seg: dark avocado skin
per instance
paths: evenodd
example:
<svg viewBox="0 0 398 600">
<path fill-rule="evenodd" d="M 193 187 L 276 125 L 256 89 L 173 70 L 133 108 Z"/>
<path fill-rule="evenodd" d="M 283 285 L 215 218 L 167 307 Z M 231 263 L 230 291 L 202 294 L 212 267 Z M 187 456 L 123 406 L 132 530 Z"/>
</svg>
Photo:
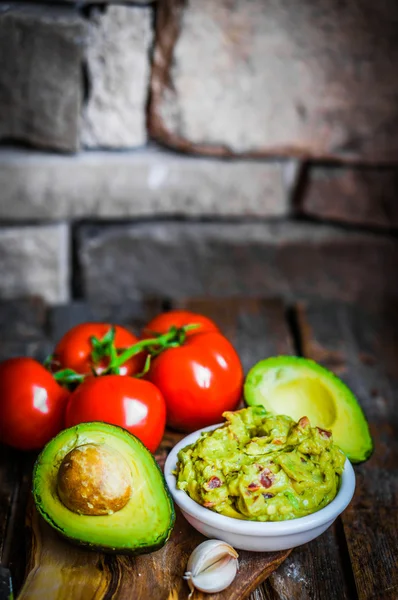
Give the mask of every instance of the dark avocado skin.
<svg viewBox="0 0 398 600">
<path fill-rule="evenodd" d="M 41 496 L 38 494 L 35 482 L 39 479 L 42 465 L 41 460 L 46 450 L 46 446 L 35 461 L 32 482 L 33 480 L 32 492 L 36 508 L 45 521 L 65 539 L 74 544 L 92 551 L 113 554 L 117 554 L 134 556 L 153 552 L 163 547 L 170 537 L 176 519 L 174 504 L 169 492 L 162 472 L 154 457 L 139 439 L 120 427 L 99 422 L 101 426 L 107 426 L 114 430 L 118 430 L 134 438 L 135 444 L 141 447 L 146 454 L 150 456 L 153 467 L 162 483 L 169 510 L 169 526 L 165 533 L 154 542 L 132 548 L 114 547 L 98 544 L 92 544 L 82 540 L 78 540 L 74 537 L 69 536 L 67 530 L 59 526 L 57 522 L 47 513 L 43 504 Z M 70 430 L 75 430 L 78 428 L 81 433 L 85 424 L 81 424 L 70 428 Z M 64 430 L 54 438 L 54 440 L 64 433 Z M 75 518 L 80 518 L 77 514 Z M 93 425 L 93 422 L 87 425 Z"/>
</svg>

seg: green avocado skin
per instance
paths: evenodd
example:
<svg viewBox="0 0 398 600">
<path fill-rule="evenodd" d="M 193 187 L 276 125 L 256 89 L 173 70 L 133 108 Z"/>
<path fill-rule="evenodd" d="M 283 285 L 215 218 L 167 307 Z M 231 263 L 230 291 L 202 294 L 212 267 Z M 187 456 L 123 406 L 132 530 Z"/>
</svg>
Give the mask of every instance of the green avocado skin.
<svg viewBox="0 0 398 600">
<path fill-rule="evenodd" d="M 268 412 L 284 414 L 298 418 L 286 411 L 275 411 L 275 401 L 271 409 L 272 395 L 278 390 L 278 386 L 284 383 L 284 373 L 288 373 L 290 378 L 294 373 L 295 381 L 306 380 L 317 381 L 334 399 L 337 410 L 336 426 L 331 427 L 334 439 L 352 463 L 358 464 L 369 459 L 373 452 L 374 446 L 366 418 L 356 397 L 344 382 L 333 373 L 313 360 L 301 357 L 289 356 L 282 355 L 261 360 L 252 367 L 248 373 L 244 385 L 244 399 L 248 406 L 262 405 Z M 298 394 L 296 406 L 300 406 L 300 398 Z M 317 425 L 312 418 L 312 424 Z"/>
<path fill-rule="evenodd" d="M 47 444 L 38 457 L 34 465 L 32 483 L 32 492 L 36 508 L 45 521 L 65 539 L 74 544 L 93 551 L 111 554 L 120 554 L 134 556 L 153 552 L 163 547 L 170 537 L 175 523 L 176 516 L 173 502 L 169 492 L 162 472 L 154 457 L 140 440 L 122 428 L 101 422 L 92 422 L 78 425 L 63 431 Z M 144 543 L 138 543 L 134 546 L 126 547 L 122 542 L 119 546 L 116 541 L 112 544 L 98 542 L 94 543 L 83 539 L 79 539 L 74 535 L 70 535 L 66 526 L 62 527 L 47 508 L 40 491 L 43 487 L 42 482 L 42 474 L 43 464 L 48 463 L 51 451 L 51 445 L 55 445 L 56 441 L 61 437 L 73 439 L 84 434 L 86 430 L 90 432 L 99 428 L 101 432 L 109 435 L 111 444 L 111 438 L 119 435 L 133 444 L 135 457 L 139 463 L 139 454 L 141 453 L 152 471 L 150 479 L 156 482 L 156 487 L 159 491 L 163 508 L 167 515 L 167 522 L 163 524 L 160 532 L 155 529 L 153 523 L 149 523 L 148 538 Z M 85 518 L 70 511 L 70 519 L 77 521 Z M 111 515 L 109 525 L 113 527 L 112 517 Z M 99 517 L 89 517 L 95 521 Z M 134 503 L 134 497 L 128 501 Z M 64 455 L 71 450 L 68 448 Z"/>
<path fill-rule="evenodd" d="M 171 504 L 171 511 L 172 511 L 170 528 L 166 536 L 161 539 L 155 544 L 138 547 L 132 549 L 128 549 L 90 544 L 89 542 L 79 541 L 68 536 L 67 532 L 59 528 L 49 515 L 36 505 L 39 513 L 49 525 L 51 525 L 58 533 L 60 535 L 69 542 L 94 552 L 101 552 L 109 554 L 136 556 L 153 552 L 162 548 L 170 538 L 175 521 L 175 515 L 174 506 Z"/>
</svg>

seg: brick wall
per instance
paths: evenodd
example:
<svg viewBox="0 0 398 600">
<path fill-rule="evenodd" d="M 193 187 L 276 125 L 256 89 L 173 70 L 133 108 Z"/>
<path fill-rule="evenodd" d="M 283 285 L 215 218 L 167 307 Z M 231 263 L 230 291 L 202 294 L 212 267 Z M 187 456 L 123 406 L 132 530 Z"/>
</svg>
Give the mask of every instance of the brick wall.
<svg viewBox="0 0 398 600">
<path fill-rule="evenodd" d="M 323 296 L 353 301 L 396 299 L 398 254 L 398 77 L 398 5 L 395 0 L 350 2 L 338 0 L 188 0 L 166 0 L 155 2 L 60 2 L 0 3 L 0 298 L 38 294 L 54 305 L 76 297 L 108 303 L 155 294 L 177 298 L 192 295 L 263 295 L 289 298 Z"/>
</svg>

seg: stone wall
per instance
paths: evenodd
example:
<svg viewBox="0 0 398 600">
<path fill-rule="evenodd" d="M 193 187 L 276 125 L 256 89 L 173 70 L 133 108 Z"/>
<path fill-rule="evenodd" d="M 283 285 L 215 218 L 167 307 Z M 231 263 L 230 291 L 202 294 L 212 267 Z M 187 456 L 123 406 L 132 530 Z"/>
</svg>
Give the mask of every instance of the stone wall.
<svg viewBox="0 0 398 600">
<path fill-rule="evenodd" d="M 59 2 L 0 3 L 0 299 L 35 294 L 56 305 L 81 296 L 93 302 L 114 303 L 144 296 L 179 298 L 192 295 L 277 295 L 288 299 L 324 296 L 357 302 L 397 299 L 398 237 L 398 77 L 398 5 L 395 0 L 349 2 L 338 0 L 164 0 L 156 2 Z"/>
</svg>

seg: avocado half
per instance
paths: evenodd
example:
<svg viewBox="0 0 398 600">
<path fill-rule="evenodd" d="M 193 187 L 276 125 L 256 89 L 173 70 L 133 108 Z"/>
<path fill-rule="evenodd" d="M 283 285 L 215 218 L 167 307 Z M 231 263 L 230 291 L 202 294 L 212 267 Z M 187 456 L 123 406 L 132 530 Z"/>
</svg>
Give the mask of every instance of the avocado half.
<svg viewBox="0 0 398 600">
<path fill-rule="evenodd" d="M 263 360 L 252 367 L 246 378 L 244 386 L 244 395 L 246 403 L 250 406 L 261 405 L 269 412 L 276 414 L 284 414 L 293 418 L 297 421 L 303 416 L 307 416 L 313 426 L 332 431 L 334 440 L 352 462 L 357 463 L 367 460 L 373 452 L 373 444 L 367 421 L 355 396 L 345 384 L 334 374 L 310 359 L 287 356 L 280 356 Z"/>
<path fill-rule="evenodd" d="M 72 542 L 106 552 L 133 554 L 141 554 L 151 552 L 163 546 L 170 536 L 175 520 L 174 506 L 161 471 L 153 456 L 140 440 L 122 428 L 101 422 L 92 422 L 80 424 L 62 431 L 46 445 L 36 461 L 33 473 L 33 495 L 38 512 L 56 531 Z M 131 477 L 131 486 L 126 504 L 120 509 L 99 515 L 77 513 L 66 506 L 61 499 L 58 476 L 61 465 L 69 466 L 68 457 L 73 450 L 89 447 L 110 449 L 113 457 L 119 457 L 119 462 Z"/>
</svg>

